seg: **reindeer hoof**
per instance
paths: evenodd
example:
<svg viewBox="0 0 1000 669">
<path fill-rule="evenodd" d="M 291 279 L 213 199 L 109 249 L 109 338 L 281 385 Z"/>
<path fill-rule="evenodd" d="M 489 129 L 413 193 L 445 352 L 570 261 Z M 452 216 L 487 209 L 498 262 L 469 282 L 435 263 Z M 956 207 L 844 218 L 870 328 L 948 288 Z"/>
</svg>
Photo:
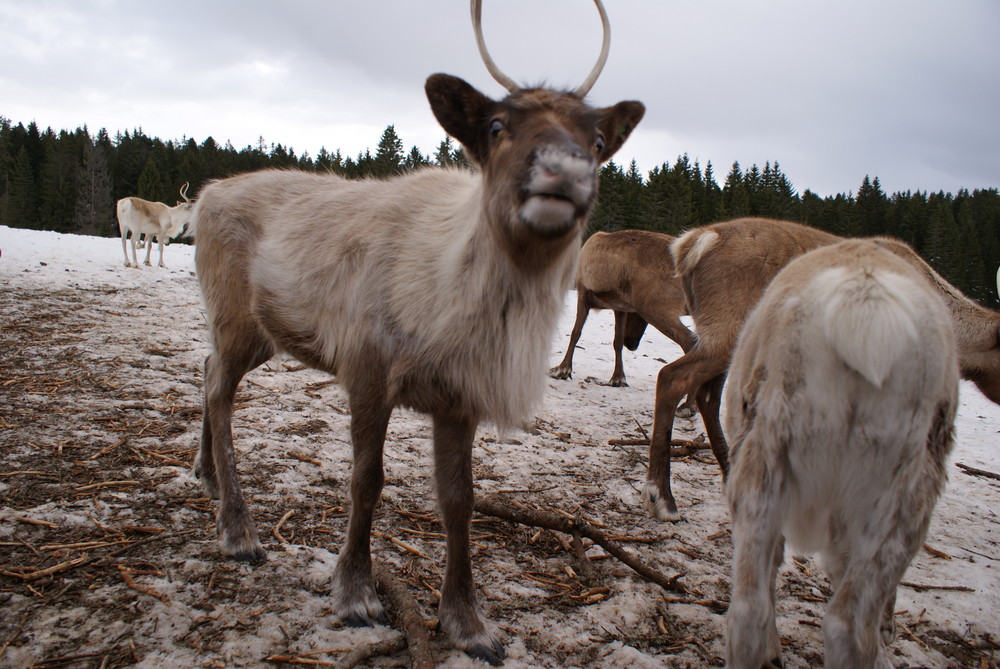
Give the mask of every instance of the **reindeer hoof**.
<svg viewBox="0 0 1000 669">
<path fill-rule="evenodd" d="M 493 666 L 501 666 L 506 655 L 504 648 L 497 642 L 490 647 L 484 646 L 476 646 L 467 650 L 466 653 L 471 657 L 485 662 Z"/>
<path fill-rule="evenodd" d="M 233 554 L 233 559 L 237 561 L 253 564 L 259 564 L 267 561 L 266 552 L 260 547 L 254 549 L 245 551 L 240 551 Z"/>
<path fill-rule="evenodd" d="M 210 499 L 219 499 L 218 486 L 213 472 L 211 475 L 205 475 L 199 461 L 195 463 L 192 471 L 196 479 L 200 481 L 203 490 Z"/>
<path fill-rule="evenodd" d="M 613 387 L 629 387 L 628 384 L 624 378 L 612 378 L 607 384 L 608 386 Z"/>
<path fill-rule="evenodd" d="M 682 519 L 678 511 L 675 502 L 671 495 L 665 498 L 660 495 L 655 483 L 647 480 L 643 487 L 642 495 L 646 509 L 655 518 L 662 521 L 671 522 L 676 522 Z"/>
<path fill-rule="evenodd" d="M 369 627 L 377 624 L 382 625 L 389 625 L 389 620 L 385 611 L 381 611 L 375 618 L 371 618 L 356 612 L 346 615 L 340 619 L 346 626 L 354 628 Z"/>
<path fill-rule="evenodd" d="M 561 380 L 568 380 L 572 378 L 572 374 L 571 370 L 566 370 L 561 367 L 554 367 L 549 370 L 549 376 L 554 379 Z"/>
</svg>

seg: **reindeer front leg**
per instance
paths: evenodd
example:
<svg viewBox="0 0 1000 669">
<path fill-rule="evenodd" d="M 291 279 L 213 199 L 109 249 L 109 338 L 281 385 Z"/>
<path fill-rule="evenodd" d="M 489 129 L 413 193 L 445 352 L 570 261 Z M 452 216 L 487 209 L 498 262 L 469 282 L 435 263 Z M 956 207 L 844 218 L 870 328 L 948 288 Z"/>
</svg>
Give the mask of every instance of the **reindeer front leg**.
<svg viewBox="0 0 1000 669">
<path fill-rule="evenodd" d="M 384 482 L 383 459 L 384 442 L 392 407 L 388 405 L 384 389 L 379 382 L 368 386 L 350 389 L 351 431 L 354 459 L 351 481 L 351 505 L 347 535 L 335 568 L 333 588 L 336 610 L 340 618 L 349 625 L 356 626 L 374 624 L 385 620 L 384 610 L 378 599 L 373 579 L 370 549 L 370 537 L 374 513 Z"/>
<path fill-rule="evenodd" d="M 505 656 L 504 649 L 482 615 L 476 598 L 469 547 L 470 528 L 474 502 L 471 454 L 477 421 L 466 417 L 436 414 L 433 419 L 434 434 L 435 476 L 438 501 L 446 534 L 446 568 L 439 609 L 440 624 L 456 646 L 474 657 L 495 665 L 500 664 Z"/>
</svg>

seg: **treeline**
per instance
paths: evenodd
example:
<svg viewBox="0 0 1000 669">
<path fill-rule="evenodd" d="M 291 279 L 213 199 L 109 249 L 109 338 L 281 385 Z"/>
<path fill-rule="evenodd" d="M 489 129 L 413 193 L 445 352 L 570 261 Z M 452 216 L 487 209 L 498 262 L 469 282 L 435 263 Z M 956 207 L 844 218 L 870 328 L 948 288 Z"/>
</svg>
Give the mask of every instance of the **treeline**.
<svg viewBox="0 0 1000 669">
<path fill-rule="evenodd" d="M 683 154 L 672 164 L 665 163 L 642 175 L 634 162 L 626 168 L 613 162 L 602 167 L 599 202 L 588 231 L 639 228 L 675 234 L 699 225 L 742 216 L 763 216 L 796 220 L 844 236 L 892 235 L 910 243 L 944 276 L 970 296 L 987 305 L 997 307 L 996 270 L 1000 262 L 1000 191 L 992 189 L 946 193 L 912 192 L 885 194 L 877 178 L 864 178 L 857 192 L 821 197 L 808 190 L 798 193 L 777 162 L 746 168 L 734 163 L 720 185 L 710 162 L 703 168 Z M 195 196 L 206 181 L 262 168 L 292 168 L 339 173 L 349 178 L 385 177 L 428 165 L 469 165 L 461 149 L 445 136 L 433 155 L 424 155 L 415 145 L 408 152 L 391 124 L 384 130 L 375 150 L 348 156 L 322 148 L 315 157 L 260 139 L 255 146 L 219 145 L 210 137 L 200 144 L 189 138 L 178 141 L 150 138 L 140 129 L 111 136 L 103 129 L 92 135 L 85 126 L 72 131 L 39 130 L 34 122 L 25 127 L 0 116 L 0 225 L 109 236 L 117 235 L 115 201 L 129 195 L 175 204 L 180 186 L 188 181 Z"/>
</svg>

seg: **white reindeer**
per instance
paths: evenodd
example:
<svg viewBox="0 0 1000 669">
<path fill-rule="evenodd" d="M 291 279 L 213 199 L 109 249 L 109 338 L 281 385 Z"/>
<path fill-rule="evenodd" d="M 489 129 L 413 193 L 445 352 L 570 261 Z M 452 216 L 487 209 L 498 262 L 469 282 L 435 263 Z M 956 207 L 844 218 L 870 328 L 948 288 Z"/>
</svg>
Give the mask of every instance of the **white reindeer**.
<svg viewBox="0 0 1000 669">
<path fill-rule="evenodd" d="M 827 668 L 891 667 L 881 648 L 894 638 L 893 609 L 897 584 L 925 537 L 934 506 L 946 478 L 945 461 L 952 447 L 953 424 L 958 398 L 959 363 L 952 317 L 942 297 L 920 270 L 872 240 L 851 240 L 816 249 L 792 261 L 776 276 L 749 317 L 734 350 L 725 399 L 726 430 L 732 442 L 731 467 L 725 489 L 731 512 L 734 549 L 731 602 L 727 618 L 727 658 L 730 669 L 780 666 L 780 648 L 774 610 L 774 582 L 785 539 L 799 551 L 819 552 L 834 590 L 823 625 Z"/>
<path fill-rule="evenodd" d="M 141 234 L 146 236 L 146 256 L 144 264 L 150 266 L 150 259 L 153 237 L 158 242 L 159 252 L 158 266 L 166 268 L 163 259 L 164 244 L 182 233 L 191 220 L 194 203 L 186 194 L 190 183 L 186 182 L 180 189 L 180 194 L 185 200 L 172 207 L 160 202 L 152 202 L 136 197 L 121 198 L 117 203 L 117 214 L 126 266 L 139 268 L 136 251 L 137 239 Z M 131 232 L 132 261 L 130 264 L 126 242 Z"/>
<path fill-rule="evenodd" d="M 450 74 L 433 74 L 424 86 L 433 112 L 446 131 L 461 142 L 481 172 L 428 168 L 388 180 L 347 181 L 334 175 L 266 170 L 218 181 L 203 189 L 195 209 L 196 267 L 204 299 L 213 351 L 206 361 L 203 436 L 194 470 L 210 495 L 220 497 L 217 525 L 222 551 L 239 559 L 257 561 L 266 558 L 237 479 L 231 429 L 234 395 L 243 376 L 282 349 L 310 366 L 336 374 L 349 399 L 354 456 L 350 517 L 333 584 L 336 612 L 348 623 L 371 623 L 383 617 L 371 574 L 370 530 L 383 483 L 383 446 L 391 411 L 399 404 L 431 415 L 433 425 L 436 493 L 445 531 L 447 560 L 439 608 L 440 623 L 458 648 L 492 663 L 499 663 L 505 651 L 477 605 L 468 544 L 473 504 L 471 448 L 478 423 L 486 420 L 505 427 L 521 425 L 543 389 L 549 345 L 578 259 L 581 235 L 596 198 L 599 166 L 619 149 L 645 111 L 641 103 L 628 101 L 596 110 L 582 101 L 606 60 L 608 39 L 606 15 L 604 49 L 587 82 L 574 92 L 518 87 L 495 67 L 482 42 L 479 0 L 471 0 L 473 19 L 483 61 L 510 94 L 497 102 Z"/>
</svg>

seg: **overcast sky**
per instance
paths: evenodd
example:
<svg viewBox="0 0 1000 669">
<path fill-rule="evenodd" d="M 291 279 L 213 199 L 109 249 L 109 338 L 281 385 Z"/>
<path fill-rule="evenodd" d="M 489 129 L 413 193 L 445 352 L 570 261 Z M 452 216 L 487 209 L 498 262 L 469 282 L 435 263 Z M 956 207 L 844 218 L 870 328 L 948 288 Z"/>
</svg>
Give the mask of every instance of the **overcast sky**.
<svg viewBox="0 0 1000 669">
<path fill-rule="evenodd" d="M 808 188 L 822 196 L 856 191 L 865 175 L 878 176 L 885 191 L 1000 188 L 1000 0 L 686 0 L 605 0 L 612 25 L 611 57 L 589 100 L 598 107 L 633 98 L 646 103 L 647 115 L 615 160 L 625 165 L 634 158 L 643 172 L 686 153 L 704 167 L 711 160 L 720 186 L 734 161 L 745 167 L 777 160 L 800 193 Z M 414 145 L 430 155 L 444 137 L 423 96 L 423 81 L 434 71 L 458 75 L 494 98 L 504 92 L 487 73 L 477 53 L 466 0 L 299 0 L 226 2 L 79 0 L 0 0 L 0 114 L 16 124 L 34 121 L 43 129 L 105 128 L 111 133 L 138 128 L 162 140 L 207 137 L 242 148 L 263 139 L 314 156 L 322 146 L 352 156 L 377 144 L 384 127 L 393 123 L 407 150 Z M 600 49 L 600 23 L 589 0 L 484 0 L 485 37 L 498 66 L 517 82 L 575 88 L 589 72 Z"/>
</svg>

